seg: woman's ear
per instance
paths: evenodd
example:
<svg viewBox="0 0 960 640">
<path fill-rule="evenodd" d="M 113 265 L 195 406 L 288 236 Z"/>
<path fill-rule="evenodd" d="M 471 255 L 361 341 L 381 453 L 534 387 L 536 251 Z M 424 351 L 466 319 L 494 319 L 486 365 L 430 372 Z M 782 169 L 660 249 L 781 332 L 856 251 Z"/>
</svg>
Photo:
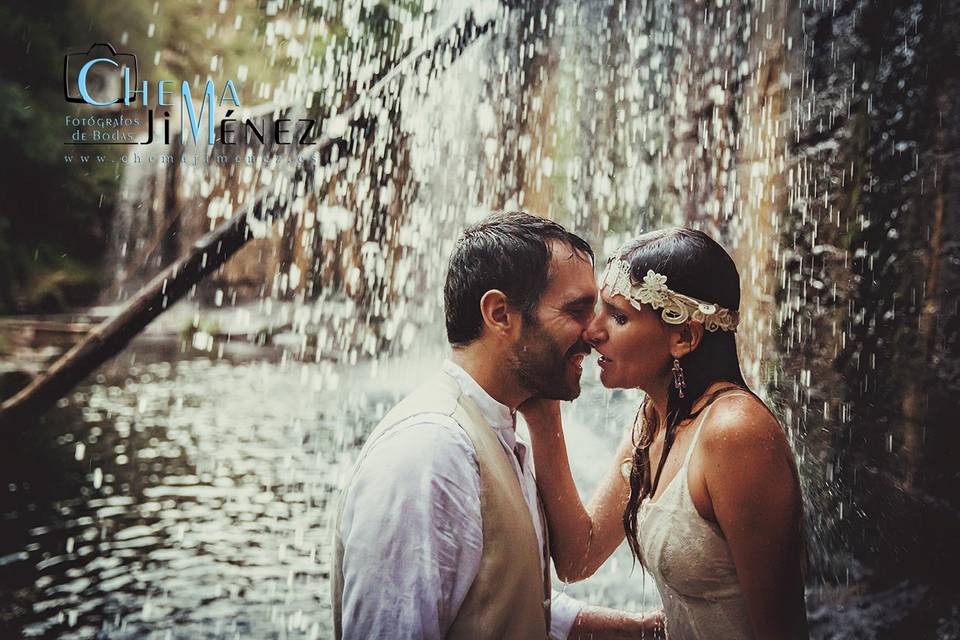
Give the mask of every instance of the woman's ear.
<svg viewBox="0 0 960 640">
<path fill-rule="evenodd" d="M 494 289 L 486 292 L 480 300 L 480 309 L 485 329 L 499 335 L 507 335 L 512 331 L 517 321 L 515 311 L 510 307 L 507 297 L 502 291 Z"/>
<path fill-rule="evenodd" d="M 671 332 L 671 341 L 670 350 L 672 357 L 677 358 L 683 357 L 695 350 L 700 343 L 703 337 L 705 329 L 703 324 L 699 322 L 687 321 L 682 324 L 677 326 L 675 330 Z"/>
</svg>

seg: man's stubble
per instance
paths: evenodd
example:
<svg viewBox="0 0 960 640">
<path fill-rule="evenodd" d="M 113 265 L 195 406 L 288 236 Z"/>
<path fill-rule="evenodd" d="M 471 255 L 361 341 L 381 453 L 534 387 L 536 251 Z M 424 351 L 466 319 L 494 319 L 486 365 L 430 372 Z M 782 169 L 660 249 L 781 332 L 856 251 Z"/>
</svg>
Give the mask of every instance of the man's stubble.
<svg viewBox="0 0 960 640">
<path fill-rule="evenodd" d="M 511 361 L 518 383 L 536 397 L 553 400 L 572 400 L 578 397 L 581 391 L 580 376 L 573 377 L 568 374 L 569 359 L 578 353 L 590 353 L 591 347 L 579 338 L 566 352 L 534 317 L 525 315 L 520 339 L 513 349 Z"/>
</svg>

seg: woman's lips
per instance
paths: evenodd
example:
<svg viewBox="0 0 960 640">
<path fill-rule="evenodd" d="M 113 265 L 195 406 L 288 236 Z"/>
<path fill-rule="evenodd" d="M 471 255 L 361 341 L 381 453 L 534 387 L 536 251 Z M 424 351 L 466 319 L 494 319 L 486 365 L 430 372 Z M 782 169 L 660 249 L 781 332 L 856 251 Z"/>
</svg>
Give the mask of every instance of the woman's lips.
<svg viewBox="0 0 960 640">
<path fill-rule="evenodd" d="M 601 355 L 598 360 L 598 365 L 602 368 L 606 367 L 608 365 L 612 362 L 610 359 L 605 356 Z"/>
</svg>

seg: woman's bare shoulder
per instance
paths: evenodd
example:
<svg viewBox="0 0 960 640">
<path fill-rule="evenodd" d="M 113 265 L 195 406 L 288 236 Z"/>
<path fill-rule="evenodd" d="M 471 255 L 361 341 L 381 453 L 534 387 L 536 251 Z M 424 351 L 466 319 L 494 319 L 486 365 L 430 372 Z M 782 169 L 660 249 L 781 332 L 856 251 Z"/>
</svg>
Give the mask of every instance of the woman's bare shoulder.
<svg viewBox="0 0 960 640">
<path fill-rule="evenodd" d="M 735 459 L 746 453 L 776 453 L 778 458 L 783 454 L 790 454 L 790 449 L 783 429 L 776 417 L 760 398 L 747 392 L 728 392 L 721 395 L 714 401 L 714 405 L 704 422 L 702 440 L 706 453 L 717 453 L 726 456 L 734 454 Z"/>
<path fill-rule="evenodd" d="M 753 517 L 769 516 L 791 522 L 797 519 L 801 510 L 801 494 L 794 456 L 784 431 L 776 418 L 761 400 L 753 396 L 731 395 L 716 399 L 716 405 L 702 426 L 701 445 L 704 477 L 715 514 L 723 527 L 723 513 L 738 520 L 754 522 Z"/>
</svg>

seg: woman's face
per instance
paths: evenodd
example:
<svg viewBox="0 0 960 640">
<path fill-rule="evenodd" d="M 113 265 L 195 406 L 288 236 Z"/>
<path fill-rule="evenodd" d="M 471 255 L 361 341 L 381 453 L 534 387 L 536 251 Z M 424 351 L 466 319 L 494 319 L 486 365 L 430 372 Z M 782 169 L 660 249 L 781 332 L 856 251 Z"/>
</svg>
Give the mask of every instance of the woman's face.
<svg viewBox="0 0 960 640">
<path fill-rule="evenodd" d="M 600 353 L 601 383 L 608 388 L 636 388 L 650 389 L 664 376 L 669 375 L 672 359 L 670 348 L 671 334 L 656 312 L 649 305 L 642 305 L 640 310 L 636 309 L 622 295 L 610 296 L 606 287 L 601 293 L 601 308 L 585 332 L 584 339 Z"/>
</svg>

